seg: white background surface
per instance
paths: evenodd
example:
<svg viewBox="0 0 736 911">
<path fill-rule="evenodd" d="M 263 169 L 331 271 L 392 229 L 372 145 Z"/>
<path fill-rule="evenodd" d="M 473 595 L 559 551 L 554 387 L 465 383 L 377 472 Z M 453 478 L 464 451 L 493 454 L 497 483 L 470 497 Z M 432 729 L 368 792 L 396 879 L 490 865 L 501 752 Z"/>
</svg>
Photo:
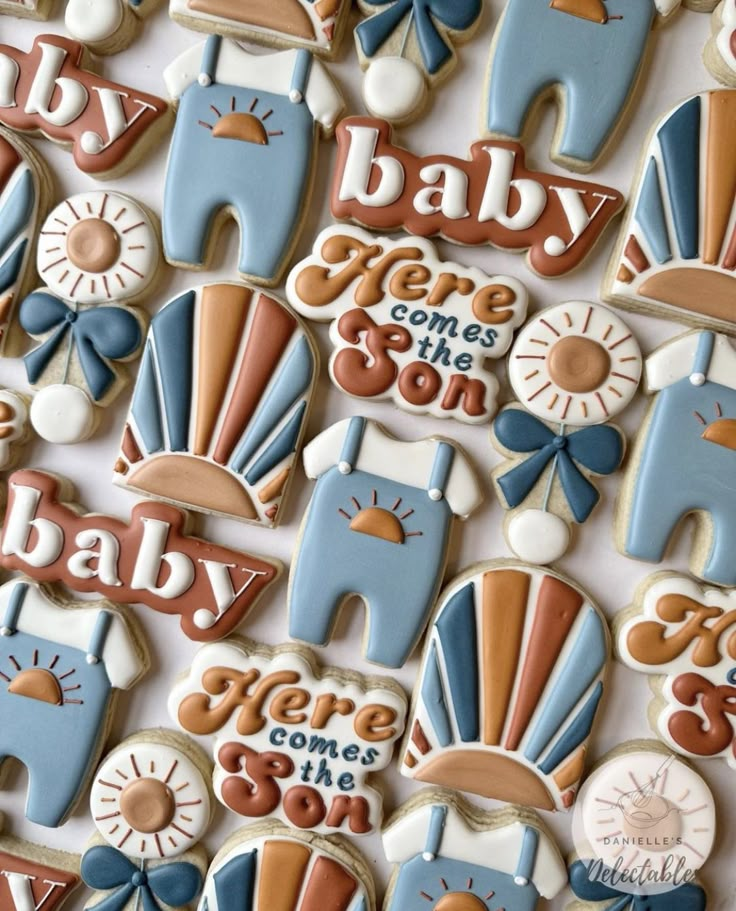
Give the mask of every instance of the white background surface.
<svg viewBox="0 0 736 911">
<path fill-rule="evenodd" d="M 684 96 L 716 85 L 699 58 L 709 30 L 709 16 L 681 11 L 654 35 L 649 69 L 613 152 L 592 172 L 591 179 L 628 192 L 644 139 L 654 119 Z M 409 416 L 388 403 L 362 405 L 332 388 L 324 367 L 307 438 L 341 417 L 359 412 L 385 423 L 389 429 L 409 439 L 441 432 L 457 439 L 472 455 L 487 492 L 486 504 L 455 534 L 448 567 L 448 580 L 470 563 L 509 555 L 501 531 L 503 513 L 494 498 L 487 476 L 499 459 L 490 446 L 488 428 Z M 460 64 L 418 124 L 396 132 L 396 138 L 417 154 L 446 153 L 464 157 L 478 134 L 489 45 L 503 0 L 487 0 L 481 24 L 472 42 L 460 49 Z M 27 449 L 23 464 L 63 474 L 75 483 L 83 507 L 127 519 L 136 497 L 110 484 L 128 398 L 126 393 L 107 412 L 94 439 L 65 449 L 34 441 Z M 628 604 L 638 583 L 657 568 L 618 556 L 612 544 L 612 504 L 620 475 L 601 483 L 605 499 L 558 567 L 588 589 L 609 617 Z M 196 647 L 179 632 L 177 620 L 139 606 L 134 608 L 148 633 L 152 655 L 152 672 L 131 692 L 121 697 L 110 744 L 144 726 L 172 725 L 165 708 L 171 679 L 187 667 Z M 538 279 L 527 270 L 523 257 L 482 248 L 464 249 L 440 243 L 442 257 L 519 277 L 529 287 L 532 311 L 571 298 L 598 300 L 598 287 L 616 232 L 609 230 L 594 254 L 574 276 L 553 282 Z M 142 35 L 128 51 L 100 61 L 100 72 L 114 80 L 163 96 L 162 67 L 201 36 L 173 24 L 162 7 L 148 19 Z M 645 677 L 616 665 L 610 675 L 608 693 L 592 740 L 591 755 L 594 759 L 624 740 L 652 736 L 645 714 L 650 695 Z M 733 773 L 721 759 L 697 764 L 717 796 L 720 838 L 702 876 L 709 891 L 709 910 L 736 907 L 736 872 L 732 859 L 736 821 Z M 288 564 L 312 486 L 300 472 L 293 486 L 282 524 L 275 532 L 206 516 L 198 520 L 197 532 L 221 544 L 276 556 Z M 59 830 L 47 830 L 25 822 L 23 812 L 27 781 L 25 771 L 15 768 L 0 796 L 0 810 L 6 814 L 6 830 L 30 840 L 81 853 L 93 831 L 86 795 L 68 823 Z M 271 645 L 287 641 L 286 573 L 242 625 L 240 632 Z M 135 195 L 160 214 L 167 148 L 165 143 L 128 174 L 107 186 Z M 219 248 L 215 271 L 197 274 L 167 269 L 160 290 L 148 306 L 152 312 L 181 289 L 215 277 L 236 279 L 237 248 L 234 230 Z M 344 613 L 332 643 L 318 654 L 322 662 L 375 673 L 359 654 L 364 614 L 360 609 Z M 331 222 L 327 199 L 334 145 L 322 145 L 314 198 L 297 253 L 298 259 L 308 254 L 315 234 Z M 46 141 L 33 140 L 56 174 L 57 200 L 100 185 L 74 168 L 71 155 Z M 47 25 L 0 17 L 0 41 L 28 50 L 34 35 L 47 31 L 63 32 L 63 1 L 59 0 L 56 15 Z M 360 93 L 361 74 L 351 40 L 347 40 L 342 58 L 331 70 L 343 89 L 350 113 L 364 113 Z M 645 352 L 684 329 L 676 324 L 623 314 L 636 332 Z M 528 150 L 530 166 L 555 172 L 547 156 L 554 121 L 549 109 Z M 395 763 L 381 778 L 387 816 L 417 787 L 399 776 Z M 242 820 L 219 806 L 206 843 L 212 855 Z M 389 872 L 377 837 L 355 840 L 375 869 L 380 901 Z M 0 361 L 0 384 L 26 389 L 21 361 Z M 571 849 L 569 816 L 544 814 L 565 853 Z M 629 434 L 637 427 L 645 403 L 640 395 L 619 421 Z M 687 567 L 687 540 L 681 540 L 665 567 L 685 571 Z M 416 656 L 395 677 L 410 691 L 419 668 Z M 327 326 L 318 327 L 324 366 L 328 357 Z M 67 906 L 72 911 L 81 909 L 87 896 L 82 889 Z M 571 896 L 567 890 L 551 906 L 560 909 Z M 59 775 L 64 774 L 64 760 L 59 754 Z"/>
</svg>

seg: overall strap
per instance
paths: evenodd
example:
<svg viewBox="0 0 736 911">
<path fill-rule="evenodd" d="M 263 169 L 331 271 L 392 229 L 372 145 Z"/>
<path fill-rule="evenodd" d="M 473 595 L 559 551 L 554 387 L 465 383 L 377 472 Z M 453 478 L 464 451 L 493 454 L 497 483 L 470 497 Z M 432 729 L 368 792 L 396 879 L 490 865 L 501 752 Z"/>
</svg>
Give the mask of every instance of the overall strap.
<svg viewBox="0 0 736 911">
<path fill-rule="evenodd" d="M 357 461 L 360 451 L 366 424 L 365 418 L 359 417 L 352 417 L 348 426 L 344 440 L 338 466 L 340 473 L 346 475 L 351 473 Z"/>
<path fill-rule="evenodd" d="M 5 636 L 13 636 L 17 631 L 17 625 L 22 607 L 29 589 L 29 584 L 20 582 L 14 587 L 7 605 L 0 630 L 0 635 Z"/>
<path fill-rule="evenodd" d="M 111 627 L 114 615 L 109 611 L 101 610 L 98 615 L 88 644 L 87 651 L 86 660 L 88 664 L 93 665 L 97 664 L 101 661 L 103 657 L 106 640 Z"/>
<path fill-rule="evenodd" d="M 429 482 L 428 487 L 428 493 L 431 500 L 438 501 L 443 498 L 456 453 L 455 448 L 448 443 L 441 441 L 437 446 Z"/>
<path fill-rule="evenodd" d="M 447 805 L 434 805 L 431 811 L 431 815 L 424 848 L 422 855 L 423 860 L 427 861 L 431 861 L 435 860 L 440 851 L 442 840 L 448 809 Z"/>
<path fill-rule="evenodd" d="M 302 48 L 298 50 L 292 76 L 291 84 L 289 94 L 289 100 L 295 104 L 299 104 L 303 102 L 306 92 L 313 62 L 312 54 L 307 50 Z"/>
<path fill-rule="evenodd" d="M 207 38 L 203 51 L 198 79 L 199 84 L 204 87 L 208 87 L 215 82 L 217 66 L 222 39 L 220 35 L 212 35 Z"/>
<path fill-rule="evenodd" d="M 702 386 L 706 381 L 709 370 L 714 349 L 716 336 L 714 332 L 710 331 L 704 331 L 699 334 L 698 343 L 689 379 L 692 385 L 697 386 Z"/>
<path fill-rule="evenodd" d="M 536 863 L 539 841 L 539 833 L 537 829 L 527 825 L 524 830 L 521 847 L 514 876 L 514 884 L 521 886 L 526 886 L 532 881 Z"/>
</svg>

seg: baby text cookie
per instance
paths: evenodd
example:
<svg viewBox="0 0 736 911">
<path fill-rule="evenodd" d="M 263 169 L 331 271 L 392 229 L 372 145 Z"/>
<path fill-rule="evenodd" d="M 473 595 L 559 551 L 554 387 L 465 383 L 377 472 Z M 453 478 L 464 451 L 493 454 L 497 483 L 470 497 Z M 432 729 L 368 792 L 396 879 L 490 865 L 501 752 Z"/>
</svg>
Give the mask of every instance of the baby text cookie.
<svg viewBox="0 0 736 911">
<path fill-rule="evenodd" d="M 0 907 L 5 911 L 59 911 L 81 883 L 79 872 L 79 856 L 63 851 L 57 851 L 7 835 L 0 835 Z M 0 814 L 0 829 L 4 820 Z"/>
<path fill-rule="evenodd" d="M 654 563 L 660 563 L 674 534 L 687 515 L 695 519 L 690 565 L 693 574 L 707 581 L 728 586 L 736 585 L 736 511 L 736 491 L 732 482 L 736 444 L 736 353 L 726 337 L 706 330 L 684 334 L 663 344 L 646 360 L 645 389 L 654 395 L 650 409 L 639 429 L 617 505 L 615 533 L 618 550 L 628 556 Z"/>
<path fill-rule="evenodd" d="M 209 782 L 212 767 L 202 750 L 192 740 L 172 731 L 157 729 L 140 732 L 125 740 L 106 756 L 93 778 L 90 800 L 90 809 L 98 831 L 81 859 L 81 874 L 85 884 L 96 892 L 84 907 L 90 911 L 110 909 L 126 911 L 190 908 L 201 891 L 207 867 L 207 854 L 199 842 L 208 828 L 214 807 Z"/>
<path fill-rule="evenodd" d="M 383 118 L 395 124 L 406 123 L 416 118 L 425 106 L 429 87 L 441 82 L 449 75 L 456 63 L 455 44 L 469 39 L 478 24 L 482 10 L 482 0 L 365 0 L 359 0 L 359 8 L 367 18 L 355 28 L 356 45 L 361 65 L 366 72 L 363 85 L 363 95 L 366 106 L 372 115 Z"/>
<path fill-rule="evenodd" d="M 331 207 L 333 216 L 381 231 L 403 230 L 424 237 L 438 236 L 463 245 L 489 245 L 505 250 L 528 251 L 528 266 L 542 277 L 558 277 L 576 268 L 591 250 L 606 226 L 622 207 L 624 199 L 618 191 L 604 186 L 527 169 L 524 149 L 520 144 L 487 140 L 472 144 L 470 160 L 445 155 L 417 156 L 393 144 L 391 126 L 385 121 L 362 117 L 342 119 L 337 128 L 338 156 L 332 184 Z"/>
<path fill-rule="evenodd" d="M 275 47 L 295 47 L 304 48 L 323 57 L 332 58 L 339 50 L 348 22 L 351 5 L 350 0 L 169 0 L 169 10 L 172 18 L 183 25 L 198 30 L 256 42 Z"/>
<path fill-rule="evenodd" d="M 233 812 L 252 819 L 276 817 L 296 828 L 330 834 L 366 835 L 379 830 L 382 817 L 382 794 L 371 786 L 366 777 L 385 768 L 391 760 L 395 743 L 403 732 L 407 705 L 403 690 L 389 678 L 363 676 L 333 668 L 319 668 L 311 651 L 291 646 L 270 649 L 245 639 L 206 646 L 198 652 L 188 673 L 176 683 L 169 700 L 170 714 L 183 730 L 198 736 L 214 735 L 214 790 L 219 800 Z"/>
<path fill-rule="evenodd" d="M 706 911 L 706 893 L 695 877 L 714 848 L 716 826 L 714 798 L 706 783 L 693 768 L 655 741 L 640 740 L 626 742 L 604 756 L 589 775 L 581 788 L 573 824 L 573 835 L 577 851 L 569 868 L 570 887 L 577 900 L 566 906 L 567 911 L 645 911 Z"/>
<path fill-rule="evenodd" d="M 33 248 L 41 218 L 45 215 L 51 180 L 47 168 L 37 153 L 10 131 L 0 126 L 0 354 L 13 354 L 18 342 L 13 331 L 13 318 L 17 307 L 33 278 Z"/>
<path fill-rule="evenodd" d="M 383 832 L 383 845 L 387 860 L 395 866 L 384 904 L 385 911 L 419 911 L 430 906 L 441 911 L 458 908 L 464 911 L 486 911 L 504 908 L 510 911 L 536 911 L 540 898 L 551 899 L 563 889 L 567 881 L 565 865 L 556 844 L 535 812 L 510 806 L 493 812 L 481 811 L 450 791 L 431 789 L 416 794 L 398 809 L 388 822 Z"/>
<path fill-rule="evenodd" d="M 549 563 L 561 557 L 568 547 L 572 523 L 583 524 L 601 498 L 591 479 L 615 472 L 624 457 L 625 439 L 620 429 L 606 422 L 626 407 L 638 388 L 642 366 L 640 348 L 625 322 L 605 307 L 581 301 L 571 301 L 540 311 L 523 327 L 510 353 L 508 376 L 519 401 L 504 408 L 493 423 L 492 443 L 507 460 L 492 471 L 494 485 L 501 504 L 508 511 L 503 527 L 508 545 L 519 558 L 535 563 Z"/>
<path fill-rule="evenodd" d="M 356 398 L 390 399 L 409 413 L 429 413 L 437 417 L 452 417 L 467 423 L 486 423 L 495 411 L 499 381 L 486 368 L 486 360 L 502 358 L 510 346 L 514 331 L 525 319 L 528 295 L 521 282 L 506 276 L 489 276 L 480 270 L 441 261 L 433 244 L 421 238 L 377 239 L 360 228 L 337 226 L 325 229 L 315 241 L 312 256 L 294 267 L 287 282 L 287 298 L 298 313 L 317 321 L 332 320 L 330 335 L 334 349 L 329 366 L 331 379 L 337 387 Z"/>
<path fill-rule="evenodd" d="M 216 911 L 252 911 L 282 907 L 295 911 L 375 911 L 376 903 L 372 873 L 364 858 L 346 839 L 336 835 L 328 839 L 309 833 L 303 834 L 273 822 L 246 827 L 237 831 L 227 840 L 213 860 L 207 876 L 201 908 Z"/>
<path fill-rule="evenodd" d="M 736 86 L 736 3 L 732 0 L 722 0 L 712 14 L 712 34 L 707 43 L 704 52 L 704 61 L 713 76 L 719 81 L 727 85 Z"/>
<path fill-rule="evenodd" d="M 736 242 L 732 229 L 736 167 L 731 153 L 736 136 L 736 90 L 718 90 L 690 97 L 659 121 L 647 145 L 627 219 L 626 217 L 603 284 L 604 298 L 619 305 L 670 319 L 736 332 L 735 292 Z"/>
<path fill-rule="evenodd" d="M 736 755 L 733 748 L 736 735 L 735 707 L 736 685 L 732 642 L 733 626 L 736 621 L 736 596 L 729 592 L 703 587 L 688 577 L 667 573 L 658 573 L 646 580 L 637 593 L 634 605 L 619 615 L 615 625 L 618 656 L 626 665 L 639 672 L 648 674 L 656 697 L 650 708 L 649 716 L 652 727 L 670 748 L 682 754 L 699 758 L 722 757 L 736 768 Z"/>
<path fill-rule="evenodd" d="M 39 134 L 71 149 L 75 163 L 80 170 L 99 179 L 116 177 L 132 166 L 146 146 L 160 139 L 168 123 L 168 104 L 162 99 L 104 79 L 88 69 L 85 47 L 76 41 L 56 35 L 48 34 L 36 37 L 32 48 L 28 53 L 8 45 L 0 45 L 0 123 L 18 131 Z"/>
<path fill-rule="evenodd" d="M 165 305 L 153 319 L 113 479 L 117 484 L 195 509 L 271 526 L 277 525 L 283 499 L 292 478 L 318 373 L 318 353 L 307 331 L 287 307 L 274 297 L 237 283 L 216 283 L 187 291 Z"/>
<path fill-rule="evenodd" d="M 426 647 L 402 750 L 401 773 L 408 778 L 549 810 L 570 808 L 584 770 L 587 742 L 601 700 L 610 649 L 607 621 L 585 593 L 559 574 L 518 563 L 496 562 L 475 565 L 453 581 L 442 595 Z"/>
<path fill-rule="evenodd" d="M 485 127 L 487 134 L 497 139 L 521 140 L 531 113 L 544 98 L 553 97 L 560 110 L 551 156 L 556 163 L 576 171 L 589 171 L 601 156 L 624 113 L 636 88 L 654 24 L 672 14 L 680 5 L 681 0 L 641 0 L 635 4 L 621 0 L 509 0 L 493 40 L 488 78 Z M 711 9 L 718 0 L 694 0 L 684 5 Z"/>
<path fill-rule="evenodd" d="M 367 660 L 390 668 L 404 665 L 422 633 L 442 581 L 453 518 L 467 518 L 480 504 L 483 492 L 468 460 L 458 445 L 442 437 L 409 442 L 397 440 L 375 422 L 357 416 L 332 425 L 309 443 L 304 452 L 305 474 L 317 482 L 301 528 L 289 578 L 289 635 L 316 645 L 327 644 L 343 604 L 354 593 L 367 604 L 367 627 L 364 653 Z"/>
<path fill-rule="evenodd" d="M 26 767 L 29 777 L 26 817 L 32 822 L 49 827 L 61 826 L 78 802 L 102 750 L 110 723 L 115 691 L 131 688 L 148 669 L 148 656 L 141 634 L 121 612 L 108 602 L 76 602 L 57 600 L 46 588 L 18 578 L 0 587 L 0 757 L 16 759 Z M 59 755 L 63 752 L 63 768 L 59 766 Z"/>
<path fill-rule="evenodd" d="M 151 290 L 162 262 L 156 217 L 132 198 L 118 193 L 99 190 L 75 195 L 61 202 L 49 215 L 41 229 L 36 255 L 37 271 L 47 285 L 27 296 L 19 308 L 19 323 L 26 332 L 41 343 L 24 357 L 29 382 L 38 389 L 31 406 L 31 418 L 35 431 L 46 440 L 59 444 L 80 442 L 92 434 L 99 419 L 99 408 L 110 404 L 128 381 L 123 363 L 132 360 L 142 349 L 146 322 L 144 314 L 130 306 Z"/>
<path fill-rule="evenodd" d="M 98 593 L 125 602 L 139 602 L 159 612 L 181 616 L 182 631 L 196 641 L 213 641 L 231 633 L 269 585 L 278 577 L 281 567 L 278 562 L 225 548 L 187 534 L 189 514 L 172 506 L 145 500 L 134 506 L 130 523 L 99 514 L 87 514 L 69 503 L 75 498 L 72 486 L 56 476 L 33 470 L 15 471 L 8 480 L 8 501 L 0 545 L 0 564 L 7 569 L 23 571 L 41 582 L 62 582 L 77 591 Z"/>
<path fill-rule="evenodd" d="M 243 279 L 269 286 L 277 285 L 295 245 L 311 192 L 311 178 L 320 136 L 330 136 L 343 107 L 343 99 L 323 64 L 303 48 L 264 56 L 251 55 L 236 42 L 215 36 L 189 49 L 165 70 L 164 77 L 171 98 L 179 103 L 166 178 L 163 217 L 164 252 L 168 262 L 183 268 L 206 269 L 221 225 L 232 216 L 240 229 L 240 256 L 238 270 Z"/>
</svg>

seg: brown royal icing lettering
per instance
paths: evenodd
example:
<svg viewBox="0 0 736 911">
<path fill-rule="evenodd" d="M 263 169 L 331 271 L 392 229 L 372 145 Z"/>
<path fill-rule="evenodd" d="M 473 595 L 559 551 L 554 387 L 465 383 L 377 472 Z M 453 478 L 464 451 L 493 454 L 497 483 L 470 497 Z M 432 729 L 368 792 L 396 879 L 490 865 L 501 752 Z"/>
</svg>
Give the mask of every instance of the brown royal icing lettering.
<svg viewBox="0 0 736 911">
<path fill-rule="evenodd" d="M 354 221 L 372 229 L 391 231 L 399 229 L 424 237 L 436 235 L 464 245 L 488 244 L 506 250 L 528 250 L 529 266 L 542 277 L 558 277 L 577 267 L 591 250 L 606 226 L 622 207 L 624 199 L 618 191 L 605 186 L 526 169 L 524 148 L 518 143 L 484 140 L 472 144 L 470 161 L 443 155 L 419 157 L 391 143 L 391 127 L 386 121 L 357 117 L 343 120 L 337 127 L 338 157 L 332 186 L 331 209 L 335 217 Z"/>
<path fill-rule="evenodd" d="M 120 168 L 143 136 L 168 113 L 168 103 L 162 99 L 104 79 L 82 67 L 85 49 L 81 43 L 56 35 L 37 36 L 30 52 L 26 53 L 8 45 L 0 45 L 0 122 L 19 131 L 41 133 L 51 140 L 71 146 L 75 163 L 83 172 L 98 176 Z"/>
<path fill-rule="evenodd" d="M 13 472 L 8 481 L 8 501 L 0 547 L 0 564 L 7 569 L 21 571 L 41 582 L 63 582 L 75 591 L 94 592 L 120 602 L 139 602 L 159 612 L 181 616 L 181 627 L 188 637 L 197 641 L 214 641 L 231 633 L 280 571 L 280 564 L 222 547 L 185 534 L 188 515 L 184 511 L 158 502 L 142 501 L 133 508 L 130 524 L 101 514 L 84 515 L 60 501 L 60 481 L 53 476 L 32 469 Z"/>
</svg>

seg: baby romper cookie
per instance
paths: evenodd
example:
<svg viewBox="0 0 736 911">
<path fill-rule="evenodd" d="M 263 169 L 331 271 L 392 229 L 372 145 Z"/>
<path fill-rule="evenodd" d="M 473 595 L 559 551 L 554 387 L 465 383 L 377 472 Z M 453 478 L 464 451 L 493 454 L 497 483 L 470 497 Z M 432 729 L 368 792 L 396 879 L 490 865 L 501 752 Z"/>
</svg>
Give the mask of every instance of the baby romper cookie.
<svg viewBox="0 0 736 911">
<path fill-rule="evenodd" d="M 58 35 L 47 34 L 35 37 L 32 49 L 27 53 L 8 45 L 0 45 L 0 123 L 15 130 L 41 135 L 70 149 L 77 167 L 83 172 L 101 180 L 117 177 L 134 165 L 146 147 L 160 139 L 168 125 L 169 105 L 162 99 L 104 79 L 88 69 L 88 55 L 84 46 L 78 42 Z"/>
<path fill-rule="evenodd" d="M 583 773 L 588 739 L 601 699 L 610 649 L 607 622 L 595 604 L 571 581 L 555 572 L 508 561 L 477 564 L 455 579 L 442 594 L 428 638 L 402 750 L 401 773 L 408 778 L 548 810 L 570 809 Z"/>
<path fill-rule="evenodd" d="M 736 438 L 736 353 L 726 337 L 709 331 L 687 333 L 663 344 L 650 355 L 645 364 L 645 390 L 655 394 L 648 412 L 639 429 L 617 504 L 615 528 L 616 547 L 625 555 L 652 563 L 662 562 L 671 538 L 686 517 L 692 516 L 694 526 L 690 563 L 691 572 L 704 580 L 721 585 L 736 586 L 736 495 L 728 479 L 733 475 Z"/>
<path fill-rule="evenodd" d="M 589 171 L 598 162 L 624 114 L 637 87 L 653 26 L 676 12 L 682 0 L 643 0 L 634 4 L 622 0 L 509 0 L 493 39 L 488 75 L 485 131 L 495 139 L 520 140 L 541 101 L 551 97 L 560 109 L 550 157 L 558 164 L 574 171 Z M 718 0 L 695 0 L 684 5 L 711 10 Z"/>
<path fill-rule="evenodd" d="M 522 145 L 488 140 L 473 143 L 469 160 L 446 155 L 417 156 L 394 144 L 389 122 L 363 117 L 343 118 L 336 130 L 338 153 L 331 194 L 331 210 L 334 217 L 387 233 L 400 229 L 422 237 L 437 236 L 460 245 L 489 245 L 503 250 L 528 251 L 528 267 L 544 278 L 560 277 L 578 267 L 594 246 L 607 225 L 623 206 L 622 194 L 609 187 L 527 169 Z"/>
<path fill-rule="evenodd" d="M 341 45 L 348 23 L 351 5 L 350 0 L 169 0 L 169 13 L 174 20 L 189 28 L 259 43 L 278 48 L 303 48 L 328 59 L 336 55 Z"/>
<path fill-rule="evenodd" d="M 404 731 L 407 703 L 402 689 L 388 677 L 368 677 L 335 668 L 321 668 L 310 650 L 292 646 L 269 648 L 247 640 L 230 640 L 201 648 L 187 674 L 176 682 L 169 700 L 170 715 L 182 729 L 196 736 L 214 735 L 214 788 L 217 798 L 232 811 L 248 818 L 276 817 L 296 828 L 328 834 L 368 835 L 381 829 L 382 793 L 371 786 L 368 776 L 387 767 L 392 758 L 395 743 Z"/>
<path fill-rule="evenodd" d="M 196 509 L 274 527 L 280 518 L 282 500 L 288 490 L 306 424 L 318 372 L 318 353 L 305 327 L 278 299 L 237 283 L 219 283 L 188 290 L 164 306 L 153 318 L 114 474 L 115 484 Z"/>
<path fill-rule="evenodd" d="M 536 911 L 540 898 L 552 899 L 567 883 L 566 867 L 556 844 L 535 812 L 515 807 L 507 807 L 493 812 L 481 811 L 450 791 L 428 789 L 416 794 L 398 809 L 384 828 L 383 843 L 386 860 L 395 865 L 384 904 L 385 911 L 419 911 L 428 907 L 428 902 L 439 911 L 462 909 L 469 911 L 495 911 L 502 908 L 508 911 Z"/>
<path fill-rule="evenodd" d="M 355 28 L 356 47 L 362 68 L 367 71 L 363 83 L 363 98 L 370 113 L 396 124 L 407 123 L 419 116 L 426 104 L 429 88 L 445 80 L 456 65 L 455 44 L 469 39 L 478 25 L 482 9 L 482 0 L 367 0 L 359 0 L 359 8 L 367 18 Z"/>
<path fill-rule="evenodd" d="M 98 832 L 82 857 L 81 874 L 85 884 L 97 893 L 84 904 L 87 911 L 128 911 L 190 908 L 201 891 L 207 869 L 207 853 L 199 843 L 208 828 L 214 809 L 209 782 L 211 766 L 204 753 L 192 740 L 172 731 L 156 729 L 140 732 L 126 739 L 107 755 L 94 776 L 90 798 L 90 807 Z"/>
<path fill-rule="evenodd" d="M 69 197 L 52 210 L 41 229 L 37 250 L 37 271 L 47 285 L 26 297 L 19 309 L 19 324 L 32 337 L 42 342 L 24 357 L 28 381 L 38 389 L 31 407 L 31 421 L 40 437 L 57 444 L 77 443 L 91 436 L 99 420 L 100 409 L 113 401 L 127 382 L 127 373 L 121 364 L 135 358 L 143 346 L 146 321 L 143 313 L 129 307 L 150 291 L 162 262 L 156 217 L 133 199 L 118 193 L 97 190 Z"/>
<path fill-rule="evenodd" d="M 713 588 L 703 588 L 690 578 L 670 573 L 659 573 L 650 577 L 640 586 L 632 606 L 616 617 L 615 628 L 618 658 L 633 670 L 650 675 L 650 682 L 656 698 L 650 705 L 649 719 L 653 729 L 671 749 L 688 756 L 700 758 L 723 757 L 735 768 L 736 715 L 736 679 L 731 641 L 733 625 L 736 621 L 736 595 Z"/>
<path fill-rule="evenodd" d="M 208 873 L 201 905 L 202 911 L 252 911 L 281 908 L 287 911 L 375 911 L 376 903 L 373 876 L 364 858 L 346 839 L 336 836 L 328 839 L 312 834 L 303 834 L 276 823 L 265 823 L 240 829 L 227 840 L 213 860 Z"/>
<path fill-rule="evenodd" d="M 736 86 L 736 3 L 732 0 L 722 0 L 713 12 L 711 21 L 712 33 L 705 47 L 703 58 L 706 65 L 711 73 L 719 82 L 732 86 Z"/>
<path fill-rule="evenodd" d="M 54 850 L 7 835 L 0 835 L 0 907 L 5 911 L 59 911 L 80 884 L 79 867 L 79 855 Z M 3 818 L 0 813 L 0 830 L 2 830 Z"/>
<path fill-rule="evenodd" d="M 572 523 L 584 524 L 601 496 L 590 479 L 615 472 L 624 457 L 625 438 L 617 426 L 604 423 L 627 406 L 638 388 L 642 366 L 640 348 L 626 324 L 607 308 L 581 301 L 571 301 L 543 310 L 522 328 L 509 356 L 509 381 L 520 402 L 504 408 L 492 425 L 492 444 L 507 460 L 493 470 L 494 488 L 507 513 L 503 528 L 508 545 L 519 558 L 534 563 L 550 563 L 563 555 L 569 546 Z"/>
<path fill-rule="evenodd" d="M 10 757 L 25 765 L 29 778 L 26 817 L 32 822 L 52 828 L 62 825 L 78 802 L 102 750 L 112 718 L 116 691 L 131 688 L 148 670 L 148 654 L 139 628 L 110 602 L 74 602 L 61 599 L 42 586 L 19 578 L 0 586 L 0 764 L 5 765 Z"/>
<path fill-rule="evenodd" d="M 714 798 L 706 783 L 693 768 L 655 741 L 637 740 L 626 742 L 604 756 L 588 777 L 582 787 L 573 824 L 573 836 L 579 853 L 573 856 L 569 871 L 570 886 L 577 899 L 565 907 L 569 911 L 706 911 L 706 893 L 695 877 L 714 847 L 716 823 Z"/>
<path fill-rule="evenodd" d="M 279 562 L 226 548 L 187 534 L 190 516 L 184 511 L 162 503 L 142 500 L 133 507 L 130 524 L 103 514 L 87 514 L 75 503 L 73 485 L 59 477 L 34 470 L 15 471 L 8 480 L 8 501 L 0 545 L 0 566 L 25 573 L 42 582 L 62 582 L 74 591 L 96 593 L 128 603 L 137 602 L 162 613 L 180 616 L 183 633 L 195 641 L 214 641 L 231 633 L 282 570 Z"/>
<path fill-rule="evenodd" d="M 689 323 L 736 332 L 736 307 L 733 302 L 736 289 L 736 236 L 732 227 L 736 186 L 736 165 L 731 154 L 736 136 L 736 90 L 718 90 L 690 97 L 659 121 L 647 145 L 630 206 L 603 283 L 603 298 L 623 307 Z"/>
<path fill-rule="evenodd" d="M 317 483 L 301 527 L 289 579 L 289 636 L 318 646 L 328 643 L 342 606 L 354 594 L 366 603 L 367 625 L 363 652 L 367 660 L 388 667 L 400 667 L 406 662 L 422 634 L 443 578 L 453 518 L 465 519 L 481 504 L 482 490 L 467 457 L 457 444 L 441 437 L 408 442 L 391 437 L 381 425 L 361 417 L 353 417 L 334 424 L 309 443 L 304 452 L 305 472 Z"/>
<path fill-rule="evenodd" d="M 330 378 L 339 389 L 354 397 L 376 400 L 391 398 L 397 406 L 411 413 L 455 418 L 466 423 L 484 423 L 495 413 L 499 382 L 487 369 L 486 361 L 503 357 L 526 314 L 528 295 L 521 282 L 506 276 L 489 276 L 480 270 L 440 261 L 435 246 L 423 238 L 377 239 L 360 228 L 335 226 L 325 229 L 315 241 L 312 255 L 294 267 L 289 276 L 286 291 L 288 300 L 301 315 L 317 321 L 331 320 L 330 335 L 334 350 L 329 365 Z"/>
<path fill-rule="evenodd" d="M 67 29 L 73 37 L 83 42 L 96 54 L 108 54 L 115 53 L 127 47 L 131 42 L 140 28 L 141 19 L 154 10 L 161 0 L 66 0 L 65 23 Z"/>
<path fill-rule="evenodd" d="M 311 181 L 320 136 L 329 137 L 345 103 L 323 64 L 304 49 L 254 57 L 235 42 L 212 36 L 208 40 L 189 49 L 165 70 L 164 77 L 170 97 L 179 103 L 166 176 L 163 218 L 164 255 L 175 266 L 200 270 L 208 267 L 222 223 L 234 217 L 240 231 L 239 273 L 243 279 L 271 287 L 278 284 L 296 242 L 311 194 Z"/>
<path fill-rule="evenodd" d="M 0 127 L 0 355 L 13 355 L 18 347 L 20 333 L 16 333 L 13 319 L 18 301 L 22 299 L 33 279 L 32 258 L 33 246 L 40 221 L 46 211 L 47 201 L 51 191 L 51 177 L 45 164 L 34 150 L 9 130 Z"/>
</svg>

